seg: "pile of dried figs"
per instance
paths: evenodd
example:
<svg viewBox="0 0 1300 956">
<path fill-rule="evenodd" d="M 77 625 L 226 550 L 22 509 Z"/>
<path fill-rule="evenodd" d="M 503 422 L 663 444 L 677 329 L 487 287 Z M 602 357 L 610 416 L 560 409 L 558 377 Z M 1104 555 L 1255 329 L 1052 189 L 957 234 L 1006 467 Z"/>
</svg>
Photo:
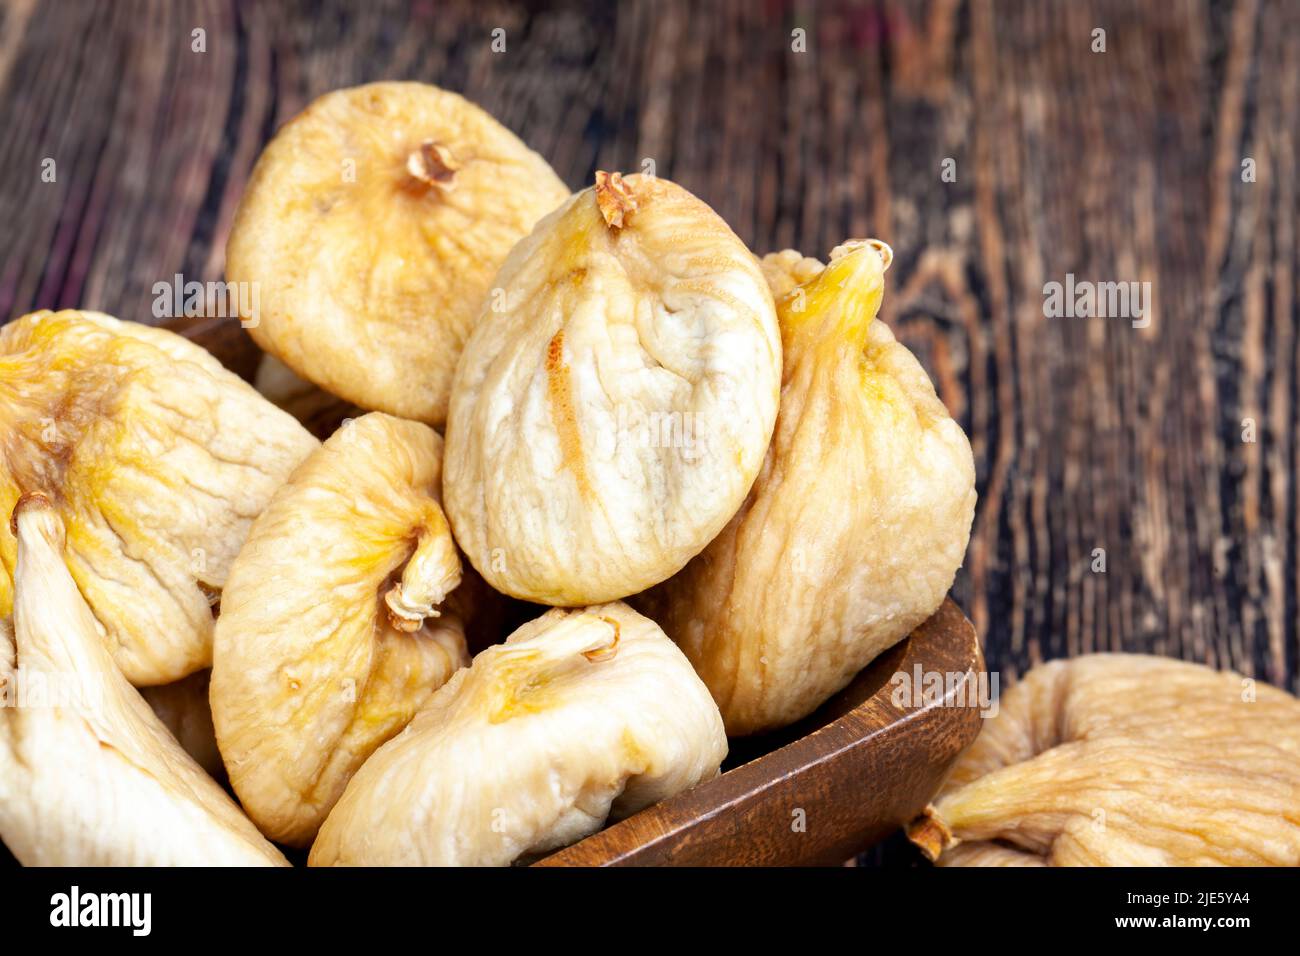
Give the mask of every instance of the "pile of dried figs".
<svg viewBox="0 0 1300 956">
<path fill-rule="evenodd" d="M 823 262 L 789 251 L 757 258 L 707 204 L 666 179 L 604 172 L 572 195 L 544 160 L 477 106 L 431 85 L 382 83 L 327 94 L 279 131 L 257 162 L 228 238 L 227 281 L 259 289 L 247 326 L 266 358 L 255 389 L 195 344 L 169 332 L 87 311 L 36 312 L 0 328 L 0 692 L 20 705 L 0 708 L 0 837 L 23 864 L 287 864 L 281 848 L 307 851 L 311 865 L 501 865 L 534 858 L 718 774 L 730 737 L 771 730 L 805 717 L 939 608 L 966 550 L 976 497 L 972 450 L 918 362 L 877 317 L 892 252 L 877 240 L 847 240 Z M 1019 685 L 912 836 L 939 862 L 1294 861 L 1300 722 L 1293 697 L 1266 688 L 1247 718 L 1220 699 L 1229 679 L 1185 665 L 1119 657 L 1037 670 Z M 1171 779 L 1192 773 L 1217 800 L 1171 802 L 1154 822 L 1121 795 L 1128 786 L 1151 806 Z M 1177 727 L 1197 726 L 1198 707 L 1221 722 L 1206 737 L 1250 749 L 1212 761 L 1178 742 Z M 319 440 L 310 430 L 325 394 L 359 409 Z M 1266 781 L 1236 806 L 1230 796 L 1245 773 Z M 1103 838 L 1085 829 L 1091 806 L 1111 814 Z M 1140 710 L 1119 687 L 1151 690 Z M 1268 823 L 1272 813 L 1290 813 L 1290 832 Z"/>
</svg>

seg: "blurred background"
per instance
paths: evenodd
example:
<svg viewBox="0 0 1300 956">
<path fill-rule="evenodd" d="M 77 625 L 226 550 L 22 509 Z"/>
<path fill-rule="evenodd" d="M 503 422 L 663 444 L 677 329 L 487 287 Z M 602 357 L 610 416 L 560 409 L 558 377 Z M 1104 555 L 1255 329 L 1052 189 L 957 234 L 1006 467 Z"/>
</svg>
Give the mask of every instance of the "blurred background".
<svg viewBox="0 0 1300 956">
<path fill-rule="evenodd" d="M 1119 648 L 1190 659 L 1300 690 L 1296 460 L 1300 453 L 1296 138 L 1300 133 L 1300 3 L 1241 0 L 994 2 L 947 0 L 860 2 L 385 3 L 6 2 L 0 12 L 0 317 L 73 305 L 149 322 L 155 281 L 222 278 L 225 235 L 251 165 L 273 131 L 323 91 L 377 79 L 422 79 L 466 94 L 522 136 L 575 189 L 589 184 L 596 168 L 635 171 L 646 161 L 711 204 L 758 254 L 791 246 L 822 258 L 845 237 L 879 236 L 896 250 L 882 316 L 925 365 L 974 446 L 980 501 L 968 555 L 953 594 L 975 623 L 1004 686 L 1037 660 Z M 1126 318 L 1047 317 L 1044 284 L 1076 280 L 1150 283 L 1152 307 L 1141 328 Z"/>
</svg>

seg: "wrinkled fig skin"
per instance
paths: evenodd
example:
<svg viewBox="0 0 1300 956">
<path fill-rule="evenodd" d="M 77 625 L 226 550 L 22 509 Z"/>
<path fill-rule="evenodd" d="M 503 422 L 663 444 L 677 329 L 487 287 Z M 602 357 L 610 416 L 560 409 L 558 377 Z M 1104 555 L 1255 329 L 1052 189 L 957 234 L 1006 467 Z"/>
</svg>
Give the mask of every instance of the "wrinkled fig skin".
<svg viewBox="0 0 1300 956">
<path fill-rule="evenodd" d="M 763 268 L 787 294 L 777 302 L 785 364 L 779 417 L 764 465 L 746 501 L 719 536 L 677 576 L 633 601 L 679 644 L 711 690 L 733 737 L 783 726 L 806 715 L 847 684 L 859 670 L 929 617 L 941 604 L 965 553 L 975 504 L 973 457 L 965 434 L 949 416 L 920 364 L 875 316 L 882 297 L 885 263 L 872 245 L 855 242 L 839 248 L 829 268 L 791 253 L 768 258 Z M 794 276 L 808 281 L 795 289 Z"/>
<path fill-rule="evenodd" d="M 25 706 L 0 707 L 0 838 L 22 864 L 50 866 L 288 865 L 218 785 L 187 755 L 138 693 L 122 676 L 97 633 L 95 621 L 61 559 L 63 526 L 51 503 L 37 496 L 25 496 L 15 514 L 18 535 L 17 588 L 13 625 L 0 621 L 0 682 L 63 689 L 39 702 L 25 697 Z"/>
<path fill-rule="evenodd" d="M 322 96 L 278 132 L 258 161 L 237 212 L 226 251 L 228 280 L 256 284 L 259 308 L 249 331 L 256 341 L 304 378 L 356 405 L 441 426 L 457 360 L 496 270 L 514 244 L 570 194 L 545 161 L 484 111 L 455 94 L 424 84 L 391 82 L 344 89 Z"/>
<path fill-rule="evenodd" d="M 942 865 L 1161 866 L 1225 865 L 1248 866 L 1300 865 L 1300 701 L 1284 691 L 1199 665 L 1164 658 L 1121 654 L 1097 654 L 1037 666 L 1001 697 L 998 715 L 986 720 L 980 735 L 959 761 L 932 808 L 909 828 L 909 836 Z"/>
<path fill-rule="evenodd" d="M 141 694 L 154 712 L 185 750 L 206 773 L 220 781 L 226 778 L 224 766 L 216 742 L 209 701 L 210 670 L 203 670 L 171 684 L 142 688 Z"/>
<path fill-rule="evenodd" d="M 480 574 L 497 589 L 518 598 L 558 606 L 579 606 L 622 598 L 664 580 L 702 549 L 740 505 L 760 466 L 776 414 L 781 351 L 770 293 L 752 255 L 713 211 L 681 188 L 663 179 L 600 174 L 598 187 L 578 193 L 515 247 L 496 279 L 503 301 L 487 306 L 459 365 L 448 422 L 445 497 L 457 539 Z"/>
<path fill-rule="evenodd" d="M 288 415 L 273 406 L 201 348 L 172 333 L 95 313 L 70 311 L 33 313 L 0 328 L 0 513 L 9 514 L 21 493 L 40 492 L 50 499 L 67 528 L 66 562 L 100 625 L 117 664 L 135 685 L 165 684 L 211 665 L 212 605 L 253 520 L 295 465 L 320 444 Z M 0 528 L 0 616 L 10 614 L 16 541 L 6 525 Z"/>
<path fill-rule="evenodd" d="M 233 786 L 249 814 L 272 840 L 294 846 L 307 846 L 353 773 L 378 746 L 402 729 L 425 700 L 467 661 L 464 636 L 467 609 L 453 599 L 461 577 L 460 559 L 438 502 L 442 444 L 436 432 L 424 425 L 372 412 L 343 426 L 294 472 L 257 521 L 233 566 L 217 624 L 210 698 L 218 743 Z M 441 618 L 439 605 L 452 594 Z"/>
<path fill-rule="evenodd" d="M 620 818 L 716 775 L 727 748 L 720 716 L 708 693 L 681 654 L 654 623 L 620 603 L 573 611 L 554 609 L 516 631 L 504 644 L 488 648 L 440 689 L 403 732 L 378 750 L 356 775 L 321 830 L 308 860 L 313 865 L 503 865 L 574 842 L 602 827 L 608 817 Z"/>
</svg>

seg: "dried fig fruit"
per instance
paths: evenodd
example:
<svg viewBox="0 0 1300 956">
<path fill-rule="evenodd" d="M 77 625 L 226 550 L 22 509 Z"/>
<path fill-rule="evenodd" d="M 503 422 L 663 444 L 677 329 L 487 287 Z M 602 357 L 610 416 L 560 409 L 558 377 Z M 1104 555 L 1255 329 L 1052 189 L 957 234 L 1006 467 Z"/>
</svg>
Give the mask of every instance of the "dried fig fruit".
<svg viewBox="0 0 1300 956">
<path fill-rule="evenodd" d="M 215 779 L 222 780 L 226 776 L 224 767 L 216 741 L 209 701 L 210 670 L 203 670 L 171 684 L 142 688 L 141 694 L 150 707 L 184 749 L 202 769 Z"/>
<path fill-rule="evenodd" d="M 1282 690 L 1202 666 L 1165 658 L 1124 654 L 1097 654 L 1039 665 L 1001 697 L 999 710 L 957 764 L 933 806 L 908 828 L 909 837 L 941 865 L 1300 865 L 1300 701 Z"/>
<path fill-rule="evenodd" d="M 26 865 L 118 866 L 131 865 L 288 865 L 213 780 L 184 751 L 114 663 L 99 634 L 95 619 L 62 560 L 64 528 L 54 505 L 42 496 L 27 494 L 19 500 L 13 518 L 17 540 L 16 596 L 12 626 L 0 626 L 0 687 L 19 696 L 0 709 L 0 839 Z"/>
<path fill-rule="evenodd" d="M 840 246 L 823 272 L 816 260 L 785 260 L 812 278 L 777 301 L 784 356 L 780 411 L 764 465 L 745 502 L 719 536 L 678 575 L 634 601 L 678 643 L 711 690 L 732 736 L 783 726 L 806 715 L 849 682 L 860 669 L 930 616 L 941 604 L 965 552 L 975 504 L 973 457 L 965 434 L 949 416 L 920 364 L 875 316 L 883 293 L 886 248 L 871 241 Z"/>
<path fill-rule="evenodd" d="M 372 412 L 345 425 L 291 475 L 256 521 L 231 571 L 217 625 L 210 697 L 218 743 L 234 789 L 253 820 L 277 843 L 308 845 L 353 773 L 379 745 L 402 729 L 422 703 L 467 661 L 464 636 L 466 609 L 449 600 L 445 615 L 440 607 L 462 581 L 460 559 L 438 501 L 442 439 L 426 425 Z"/>
<path fill-rule="evenodd" d="M 109 649 L 129 681 L 138 685 L 168 683 L 211 664 L 212 606 L 251 523 L 294 466 L 319 444 L 297 422 L 268 402 L 203 349 L 169 332 L 90 312 L 68 311 L 29 314 L 0 329 L 0 512 L 9 513 L 21 494 L 35 491 L 48 496 L 67 527 L 65 560 L 101 627 Z M 0 527 L 0 617 L 11 613 L 15 539 L 7 527 Z"/>
<path fill-rule="evenodd" d="M 310 865 L 502 865 L 568 844 L 598 830 L 609 817 L 620 818 L 716 775 L 728 747 L 717 708 L 683 656 L 653 623 L 621 603 L 570 611 L 555 609 L 518 629 L 505 643 L 486 649 L 438 691 L 402 733 L 381 747 L 358 772 L 324 824 L 310 854 Z"/>
<path fill-rule="evenodd" d="M 775 299 L 779 300 L 799 286 L 815 278 L 825 267 L 824 263 L 814 257 L 807 257 L 794 249 L 787 249 L 780 252 L 767 254 L 759 260 L 759 265 Z"/>
<path fill-rule="evenodd" d="M 511 596 L 552 605 L 577 606 L 622 598 L 667 578 L 707 544 L 741 503 L 762 461 L 776 413 L 781 351 L 770 293 L 753 256 L 714 211 L 680 187 L 660 178 L 597 173 L 597 186 L 575 195 L 514 249 L 495 281 L 504 292 L 500 311 L 486 310 L 465 349 L 454 386 L 447 432 L 445 497 L 457 539 L 486 581 Z"/>
<path fill-rule="evenodd" d="M 456 94 L 419 83 L 386 82 L 339 90 L 321 97 L 279 131 L 258 160 L 236 215 L 226 251 L 228 280 L 256 287 L 257 315 L 245 317 L 253 338 L 301 376 L 358 406 L 441 425 L 457 359 L 495 272 L 513 245 L 570 194 L 545 161 L 484 111 Z"/>
</svg>

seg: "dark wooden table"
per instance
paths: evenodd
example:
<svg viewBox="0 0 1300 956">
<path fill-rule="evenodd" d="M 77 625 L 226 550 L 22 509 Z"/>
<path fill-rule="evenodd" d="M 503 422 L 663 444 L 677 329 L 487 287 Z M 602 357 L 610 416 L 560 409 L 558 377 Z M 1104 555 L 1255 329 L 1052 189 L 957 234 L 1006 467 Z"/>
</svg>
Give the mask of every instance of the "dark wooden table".
<svg viewBox="0 0 1300 956">
<path fill-rule="evenodd" d="M 879 235 L 897 252 L 883 315 L 924 362 L 974 445 L 981 499 L 966 564 L 953 593 L 984 635 L 988 663 L 1008 681 L 1036 660 L 1097 650 L 1150 651 L 1237 669 L 1299 688 L 1297 420 L 1297 138 L 1300 134 L 1300 2 L 960 2 L 792 3 L 754 0 L 540 5 L 486 2 L 265 4 L 20 1 L 5 4 L 0 32 L 0 315 L 8 318 L 39 307 L 84 306 L 151 322 L 152 286 L 178 273 L 202 280 L 221 278 L 225 235 L 249 169 L 270 133 L 322 91 L 375 79 L 423 79 L 466 93 L 522 135 L 577 189 L 599 168 L 633 170 L 646 160 L 712 204 L 759 253 L 790 246 L 821 256 L 846 236 Z M 1078 280 L 1151 282 L 1155 308 L 1145 329 L 1121 318 L 1045 318 L 1045 282 Z M 505 30 L 506 52 L 492 52 L 495 28 Z M 805 30 L 806 52 L 793 52 L 793 30 Z M 43 160 L 54 159 L 55 182 L 42 180 Z"/>
</svg>

